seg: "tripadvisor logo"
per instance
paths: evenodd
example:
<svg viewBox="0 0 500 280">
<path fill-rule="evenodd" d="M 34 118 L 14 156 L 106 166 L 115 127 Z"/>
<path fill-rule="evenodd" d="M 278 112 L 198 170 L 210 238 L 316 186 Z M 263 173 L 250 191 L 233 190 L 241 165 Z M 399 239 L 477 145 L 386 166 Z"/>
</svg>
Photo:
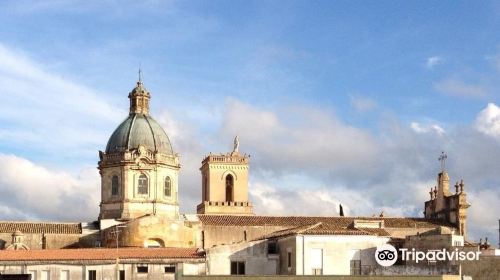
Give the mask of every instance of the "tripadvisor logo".
<svg viewBox="0 0 500 280">
<path fill-rule="evenodd" d="M 389 244 L 385 244 L 381 246 L 378 246 L 376 251 L 375 253 L 375 257 L 376 261 L 379 265 L 387 267 L 387 266 L 391 266 L 397 261 L 398 257 L 398 253 L 396 249 L 396 248 Z"/>
<path fill-rule="evenodd" d="M 456 248 L 452 252 L 445 249 L 437 250 L 430 250 L 426 252 L 422 251 L 418 251 L 414 248 L 410 250 L 406 248 L 400 248 L 399 253 L 402 261 L 413 261 L 416 263 L 423 261 L 470 261 L 479 260 L 481 252 L 477 251 L 460 251 Z M 395 247 L 389 244 L 385 244 L 376 248 L 375 255 L 376 262 L 380 265 L 385 267 L 394 265 L 398 258 L 398 252 Z"/>
</svg>

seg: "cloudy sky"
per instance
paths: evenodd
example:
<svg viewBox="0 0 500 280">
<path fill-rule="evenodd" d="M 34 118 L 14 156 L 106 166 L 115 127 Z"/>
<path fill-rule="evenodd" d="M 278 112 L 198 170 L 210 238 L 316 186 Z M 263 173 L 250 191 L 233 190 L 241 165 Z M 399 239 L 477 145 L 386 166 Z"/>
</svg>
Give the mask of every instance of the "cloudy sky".
<svg viewBox="0 0 500 280">
<path fill-rule="evenodd" d="M 145 86 L 152 92 L 152 114 L 164 127 L 181 157 L 180 197 L 182 212 L 194 213 L 201 196 L 199 168 L 202 158 L 210 152 L 225 152 L 231 149 L 233 136 L 240 135 L 242 151 L 251 154 L 250 194 L 257 213 L 287 215 L 336 215 L 341 202 L 348 215 L 369 216 L 383 212 L 387 216 L 422 216 L 424 202 L 440 168 L 437 159 L 442 150 L 448 154 L 447 166 L 452 182 L 464 179 L 470 202 L 469 220 L 471 239 L 488 236 L 496 243 L 500 212 L 500 16 L 499 2 L 424 1 L 254 1 L 42 1 L 16 0 L 0 2 L 0 220 L 14 219 L 76 221 L 97 219 L 99 201 L 98 150 L 103 150 L 112 131 L 127 116 L 128 104 L 127 94 L 135 85 L 139 66 L 143 69 Z"/>
</svg>

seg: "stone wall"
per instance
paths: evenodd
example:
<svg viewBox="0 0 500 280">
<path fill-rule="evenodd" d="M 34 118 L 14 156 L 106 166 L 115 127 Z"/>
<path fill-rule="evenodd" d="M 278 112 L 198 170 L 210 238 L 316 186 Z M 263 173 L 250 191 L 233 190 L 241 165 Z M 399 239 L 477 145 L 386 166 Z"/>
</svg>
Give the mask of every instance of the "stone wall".
<svg viewBox="0 0 500 280">
<path fill-rule="evenodd" d="M 56 249 L 72 247 L 94 247 L 95 240 L 99 238 L 97 235 L 87 236 L 80 234 L 45 234 L 45 241 L 43 239 L 43 235 L 39 233 L 35 233 L 31 234 L 23 234 L 23 243 L 31 249 L 42 249 L 43 243 L 45 243 L 45 249 Z M 4 249 L 12 243 L 12 233 L 0 233 L 0 249 Z M 82 240 L 82 244 L 80 243 Z"/>
<path fill-rule="evenodd" d="M 479 261 L 472 261 L 462 262 L 461 266 L 463 275 L 472 276 L 472 280 L 483 280 L 500 279 L 500 256 L 481 256 Z"/>
</svg>

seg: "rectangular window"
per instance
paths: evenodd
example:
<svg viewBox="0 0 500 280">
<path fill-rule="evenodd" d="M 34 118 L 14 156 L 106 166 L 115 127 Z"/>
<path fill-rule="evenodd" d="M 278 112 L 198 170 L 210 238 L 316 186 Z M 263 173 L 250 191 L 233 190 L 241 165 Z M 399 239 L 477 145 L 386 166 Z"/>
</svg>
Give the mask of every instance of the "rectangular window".
<svg viewBox="0 0 500 280">
<path fill-rule="evenodd" d="M 70 278 L 69 270 L 61 270 L 60 273 L 60 280 L 69 280 Z"/>
<path fill-rule="evenodd" d="M 148 273 L 148 266 L 137 266 L 137 273 Z"/>
<path fill-rule="evenodd" d="M 167 265 L 169 266 L 165 266 L 165 273 L 174 273 L 176 272 L 176 268 L 175 265 Z"/>
<path fill-rule="evenodd" d="M 41 271 L 41 280 L 50 280 L 50 272 L 47 270 L 43 270 L 45 271 Z"/>
<path fill-rule="evenodd" d="M 268 244 L 268 254 L 278 254 L 278 249 L 277 242 L 275 241 L 269 241 Z"/>
<path fill-rule="evenodd" d="M 125 270 L 120 270 L 119 275 L 119 280 L 125 280 Z"/>
<path fill-rule="evenodd" d="M 292 267 L 292 254 L 291 252 L 287 252 L 287 267 L 290 268 Z"/>
<path fill-rule="evenodd" d="M 96 270 L 89 270 L 88 273 L 88 280 L 97 280 L 97 277 Z"/>
<path fill-rule="evenodd" d="M 319 269 L 322 270 L 323 266 L 323 250 L 321 249 L 315 248 L 310 250 L 310 262 L 311 268 L 315 269 Z"/>
<path fill-rule="evenodd" d="M 239 261 L 232 261 L 231 264 L 231 275 L 245 275 L 245 262 Z"/>
<path fill-rule="evenodd" d="M 143 195 L 147 195 L 148 193 L 148 178 L 143 174 L 142 173 L 139 177 L 138 182 L 138 194 Z"/>
</svg>

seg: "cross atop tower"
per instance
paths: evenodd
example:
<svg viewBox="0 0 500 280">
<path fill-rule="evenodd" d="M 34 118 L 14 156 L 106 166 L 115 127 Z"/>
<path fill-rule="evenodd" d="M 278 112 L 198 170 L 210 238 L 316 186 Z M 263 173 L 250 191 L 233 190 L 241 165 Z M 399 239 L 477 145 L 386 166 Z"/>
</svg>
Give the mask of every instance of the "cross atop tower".
<svg viewBox="0 0 500 280">
<path fill-rule="evenodd" d="M 441 165 L 441 171 L 444 171 L 445 170 L 445 166 L 447 157 L 447 153 L 446 155 L 443 150 L 440 156 L 439 155 L 438 161 L 440 161 Z"/>
</svg>

